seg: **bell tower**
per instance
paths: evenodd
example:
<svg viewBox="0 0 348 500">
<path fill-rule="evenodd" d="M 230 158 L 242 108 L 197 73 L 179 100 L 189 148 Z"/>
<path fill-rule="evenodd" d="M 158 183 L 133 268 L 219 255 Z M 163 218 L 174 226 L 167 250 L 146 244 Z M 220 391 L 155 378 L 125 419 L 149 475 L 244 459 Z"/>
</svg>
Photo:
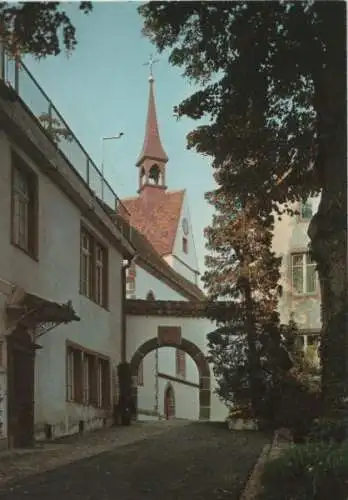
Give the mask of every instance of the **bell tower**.
<svg viewBox="0 0 348 500">
<path fill-rule="evenodd" d="M 139 170 L 139 182 L 138 193 L 141 194 L 155 194 L 158 190 L 163 191 L 167 190 L 166 181 L 166 164 L 168 161 L 168 157 L 165 152 L 161 142 L 158 126 L 154 93 L 154 78 L 152 72 L 152 67 L 155 62 L 151 57 L 149 62 L 145 64 L 150 67 L 148 108 L 143 147 L 136 164 Z"/>
</svg>

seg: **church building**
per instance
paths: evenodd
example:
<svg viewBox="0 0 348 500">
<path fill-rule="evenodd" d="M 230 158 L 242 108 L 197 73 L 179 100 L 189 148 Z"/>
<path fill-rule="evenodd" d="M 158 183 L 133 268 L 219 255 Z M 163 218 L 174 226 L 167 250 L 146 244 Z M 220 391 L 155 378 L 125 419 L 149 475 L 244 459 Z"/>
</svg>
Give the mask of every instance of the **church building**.
<svg viewBox="0 0 348 500">
<path fill-rule="evenodd" d="M 215 326 L 204 317 L 204 304 L 206 297 L 199 286 L 199 271 L 186 190 L 173 191 L 168 188 L 166 172 L 169 159 L 161 142 L 155 104 L 154 78 L 152 73 L 149 78 L 149 89 L 148 106 L 143 146 L 136 163 L 138 171 L 138 183 L 136 196 L 122 200 L 130 215 L 130 222 L 133 233 L 133 242 L 139 252 L 127 271 L 127 349 L 131 353 L 140 348 L 139 342 L 148 339 L 159 343 L 154 350 L 143 353 L 136 375 L 138 417 L 143 418 L 225 418 L 227 410 L 214 395 L 210 396 L 210 368 L 205 359 L 207 353 L 206 336 Z M 169 345 L 161 346 L 160 332 L 173 338 Z M 189 352 L 180 343 L 180 337 L 191 343 Z M 201 374 L 197 368 L 197 356 L 201 358 Z"/>
</svg>

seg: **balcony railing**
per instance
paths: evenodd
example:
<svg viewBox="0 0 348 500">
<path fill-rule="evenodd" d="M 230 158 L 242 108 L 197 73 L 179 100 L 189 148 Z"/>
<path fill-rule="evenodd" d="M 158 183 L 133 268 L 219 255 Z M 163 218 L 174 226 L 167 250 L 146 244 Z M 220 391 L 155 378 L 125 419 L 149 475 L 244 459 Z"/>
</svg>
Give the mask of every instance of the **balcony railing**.
<svg viewBox="0 0 348 500">
<path fill-rule="evenodd" d="M 114 218 L 115 223 L 125 236 L 130 239 L 129 213 L 110 185 L 74 134 L 67 123 L 25 65 L 20 59 L 9 55 L 0 44 L 0 78 L 15 91 L 56 145 L 58 149 L 73 169 L 85 182 L 97 197 L 112 209 L 118 216 Z"/>
</svg>

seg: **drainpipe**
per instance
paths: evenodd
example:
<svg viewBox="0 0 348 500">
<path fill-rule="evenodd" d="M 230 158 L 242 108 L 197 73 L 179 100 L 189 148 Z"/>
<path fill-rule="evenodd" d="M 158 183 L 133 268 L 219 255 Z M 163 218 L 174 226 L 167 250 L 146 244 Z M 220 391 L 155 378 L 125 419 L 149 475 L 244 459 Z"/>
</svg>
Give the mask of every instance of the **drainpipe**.
<svg viewBox="0 0 348 500">
<path fill-rule="evenodd" d="M 125 309 L 126 303 L 126 279 L 127 271 L 133 262 L 135 262 L 138 255 L 136 254 L 131 258 L 125 260 L 122 267 L 122 310 L 121 333 L 121 361 L 122 363 L 126 362 L 126 313 Z"/>
</svg>

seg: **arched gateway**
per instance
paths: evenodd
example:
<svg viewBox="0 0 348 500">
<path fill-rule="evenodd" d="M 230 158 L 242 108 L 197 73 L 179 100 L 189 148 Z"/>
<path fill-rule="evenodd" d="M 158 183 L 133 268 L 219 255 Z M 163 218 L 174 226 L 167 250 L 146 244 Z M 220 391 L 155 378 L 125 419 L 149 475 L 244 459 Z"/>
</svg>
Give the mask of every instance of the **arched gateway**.
<svg viewBox="0 0 348 500">
<path fill-rule="evenodd" d="M 138 391 L 137 384 L 138 369 L 141 361 L 149 352 L 161 347 L 172 347 L 179 348 L 188 354 L 195 362 L 197 366 L 199 374 L 199 420 L 210 420 L 211 398 L 211 381 L 209 364 L 205 356 L 199 348 L 193 343 L 181 337 L 180 327 L 158 327 L 158 336 L 147 341 L 134 353 L 130 364 L 132 380 L 132 390 L 134 401 L 137 408 L 137 395 Z"/>
</svg>

